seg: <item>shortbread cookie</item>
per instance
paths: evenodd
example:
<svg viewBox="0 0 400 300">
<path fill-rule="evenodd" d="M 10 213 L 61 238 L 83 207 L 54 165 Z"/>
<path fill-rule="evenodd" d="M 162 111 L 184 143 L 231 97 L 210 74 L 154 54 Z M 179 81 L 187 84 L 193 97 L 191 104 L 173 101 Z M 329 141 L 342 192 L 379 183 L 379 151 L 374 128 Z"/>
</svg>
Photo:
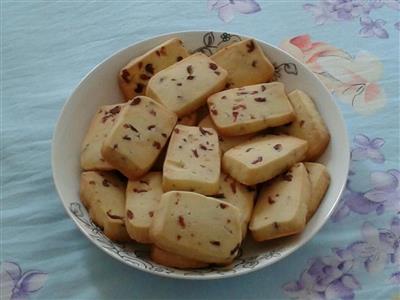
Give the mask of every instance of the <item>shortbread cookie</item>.
<svg viewBox="0 0 400 300">
<path fill-rule="evenodd" d="M 194 112 L 190 114 L 179 118 L 178 119 L 177 125 L 178 124 L 189 126 L 193 126 L 197 125 L 197 112 Z"/>
<path fill-rule="evenodd" d="M 162 174 L 159 172 L 150 172 L 139 180 L 133 181 L 129 181 L 126 190 L 126 204 L 125 208 L 126 214 L 126 225 L 127 231 L 130 237 L 140 243 L 150 243 L 149 234 L 148 234 L 151 223 L 153 219 L 154 212 L 158 205 L 163 193 L 162 186 Z"/>
<path fill-rule="evenodd" d="M 127 241 L 129 238 L 125 226 L 124 210 L 125 204 L 125 183 L 115 175 L 111 173 L 92 171 L 88 171 L 81 174 L 80 183 L 80 197 L 82 202 L 87 209 L 91 218 L 94 223 L 103 229 L 105 235 L 110 239 L 114 241 Z"/>
<path fill-rule="evenodd" d="M 146 91 L 146 95 L 158 101 L 170 110 L 176 113 L 180 117 L 191 113 L 206 103 L 207 97 L 222 90 L 226 84 L 227 72 L 205 55 L 201 53 L 196 53 L 156 74 L 149 82 Z"/>
<path fill-rule="evenodd" d="M 307 142 L 298 138 L 284 135 L 267 135 L 255 138 L 245 143 L 232 148 L 223 154 L 222 167 L 224 171 L 240 182 L 247 185 L 253 185 L 270 179 L 284 172 L 297 162 L 304 160 L 307 149 Z"/>
<path fill-rule="evenodd" d="M 306 162 L 304 164 L 309 174 L 311 185 L 311 197 L 309 198 L 308 205 L 307 221 L 312 217 L 319 206 L 321 201 L 323 198 L 329 186 L 330 182 L 330 176 L 326 167 L 320 163 L 316 163 Z"/>
<path fill-rule="evenodd" d="M 150 50 L 144 54 L 132 60 L 123 68 L 121 70 L 118 77 L 120 87 L 126 101 L 129 100 L 139 95 L 144 95 L 146 87 L 151 77 L 160 71 L 181 60 L 189 55 L 186 49 L 185 49 L 181 40 L 177 38 L 173 38 Z"/>
<path fill-rule="evenodd" d="M 240 246 L 242 236 L 241 229 L 241 215 L 239 209 L 229 203 L 195 193 L 187 192 L 171 191 L 162 195 L 160 204 L 154 215 L 154 220 L 150 229 L 150 237 L 156 246 L 166 251 L 180 255 L 188 258 L 210 263 L 221 263 L 223 264 L 231 262 L 237 254 Z"/>
<path fill-rule="evenodd" d="M 270 81 L 274 74 L 274 67 L 267 57 L 266 57 L 261 48 L 253 39 L 249 39 L 224 47 L 213 55 L 211 57 L 216 63 L 228 71 L 228 80 L 225 88 L 232 88 L 255 84 Z"/>
<path fill-rule="evenodd" d="M 210 264 L 196 260 L 187 258 L 180 255 L 165 251 L 155 246 L 151 247 L 150 257 L 153 261 L 164 266 L 177 268 L 182 269 L 188 269 L 203 268 L 208 266 Z"/>
<path fill-rule="evenodd" d="M 279 131 L 308 141 L 309 147 L 306 158 L 306 160 L 312 161 L 316 159 L 324 152 L 330 141 L 330 134 L 314 103 L 309 96 L 300 90 L 293 90 L 288 96 L 296 115 L 296 120 L 287 126 L 283 126 L 278 129 Z"/>
<path fill-rule="evenodd" d="M 218 193 L 220 172 L 220 153 L 217 133 L 212 128 L 207 128 L 177 125 L 174 130 L 170 140 L 163 169 L 163 185 L 164 191 L 177 190 L 193 191 L 205 195 L 212 195 Z"/>
<path fill-rule="evenodd" d="M 241 184 L 228 175 L 224 174 L 221 174 L 220 179 L 220 188 L 217 194 L 210 197 L 216 198 L 222 201 L 225 201 L 233 205 L 238 208 L 241 214 L 242 230 L 242 235 L 243 239 L 245 238 L 247 231 L 248 224 L 253 210 L 255 193 L 257 192 L 255 187 L 246 186 Z"/>
<path fill-rule="evenodd" d="M 247 141 L 254 136 L 254 134 L 250 134 L 239 136 L 223 136 L 219 133 L 219 139 L 221 152 L 223 153 L 227 151 L 235 146 L 243 143 Z M 199 126 L 206 128 L 212 128 L 216 130 L 217 132 L 217 129 L 209 115 L 206 116 L 206 117 L 199 122 Z"/>
<path fill-rule="evenodd" d="M 130 179 L 137 179 L 146 173 L 154 163 L 165 144 L 177 120 L 177 116 L 150 98 L 143 96 L 138 96 L 126 104 L 121 111 L 118 119 L 104 142 L 102 149 L 102 154 L 105 160 Z"/>
<path fill-rule="evenodd" d="M 227 136 L 235 136 L 242 135 L 259 131 L 269 127 L 274 127 L 282 125 L 292 121 L 295 117 L 293 110 L 284 90 L 284 85 L 279 82 L 271 82 L 273 83 L 261 84 L 226 90 L 212 95 L 207 100 L 209 107 L 211 117 L 220 134 Z"/>
<path fill-rule="evenodd" d="M 311 195 L 311 184 L 306 169 L 302 163 L 298 163 L 291 168 L 287 173 L 278 177 L 270 182 L 264 184 L 257 201 L 251 220 L 249 228 L 253 237 L 257 241 L 263 241 L 294 234 L 301 232 L 304 228 L 306 223 L 307 208 L 307 204 Z"/>
<path fill-rule="evenodd" d="M 198 117 L 196 112 L 193 113 L 188 115 L 181 118 L 178 118 L 177 124 L 185 125 L 190 126 L 196 126 L 197 124 Z M 168 140 L 167 144 L 162 150 L 152 168 L 152 170 L 157 171 L 162 171 L 166 155 L 169 142 Z"/>
<path fill-rule="evenodd" d="M 123 105 L 120 104 L 116 105 L 109 105 L 100 107 L 93 118 L 82 144 L 80 162 L 81 168 L 85 170 L 112 170 L 113 168 L 109 163 L 105 161 L 101 154 L 101 148 L 118 115 Z"/>
</svg>

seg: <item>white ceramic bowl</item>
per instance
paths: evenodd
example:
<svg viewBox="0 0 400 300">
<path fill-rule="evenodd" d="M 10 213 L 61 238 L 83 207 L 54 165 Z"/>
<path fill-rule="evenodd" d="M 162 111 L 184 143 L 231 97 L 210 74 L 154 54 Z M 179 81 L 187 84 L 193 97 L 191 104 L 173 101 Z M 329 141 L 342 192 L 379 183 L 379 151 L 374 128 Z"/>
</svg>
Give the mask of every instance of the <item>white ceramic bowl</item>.
<svg viewBox="0 0 400 300">
<path fill-rule="evenodd" d="M 284 258 L 309 241 L 327 221 L 339 199 L 345 185 L 349 166 L 349 150 L 348 139 L 344 121 L 339 110 L 329 92 L 314 74 L 297 60 L 285 52 L 263 41 L 257 41 L 275 66 L 277 78 L 285 84 L 287 92 L 297 88 L 302 89 L 313 98 L 331 133 L 331 143 L 320 161 L 327 165 L 331 176 L 331 184 L 318 210 L 301 234 L 271 242 L 257 243 L 248 238 L 239 256 L 229 267 L 219 268 L 215 267 L 188 271 L 165 267 L 148 260 L 146 247 L 135 243 L 128 245 L 114 243 L 102 234 L 101 230 L 91 222 L 79 199 L 79 183 L 80 169 L 79 164 L 80 146 L 92 117 L 98 107 L 102 105 L 123 102 L 117 82 L 117 73 L 129 60 L 141 54 L 171 37 L 178 37 L 182 39 L 186 47 L 192 52 L 200 51 L 208 55 L 223 47 L 246 37 L 235 34 L 197 31 L 167 34 L 136 43 L 114 54 L 101 63 L 85 76 L 66 103 L 57 123 L 52 144 L 52 162 L 54 182 L 61 200 L 68 214 L 85 236 L 106 253 L 124 263 L 140 270 L 163 276 L 188 279 L 214 279 L 244 274 L 270 265 Z"/>
</svg>

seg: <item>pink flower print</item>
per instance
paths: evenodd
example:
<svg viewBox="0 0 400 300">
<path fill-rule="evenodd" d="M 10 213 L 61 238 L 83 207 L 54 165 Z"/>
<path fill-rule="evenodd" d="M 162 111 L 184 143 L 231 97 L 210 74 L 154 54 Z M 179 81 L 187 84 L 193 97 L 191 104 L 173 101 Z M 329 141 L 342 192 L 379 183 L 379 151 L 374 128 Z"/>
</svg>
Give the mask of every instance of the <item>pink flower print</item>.
<svg viewBox="0 0 400 300">
<path fill-rule="evenodd" d="M 282 43 L 281 48 L 287 51 L 301 61 L 307 65 L 313 72 L 318 73 L 323 71 L 319 65 L 318 60 L 322 57 L 328 57 L 332 56 L 335 57 L 352 58 L 348 54 L 326 43 L 322 42 L 312 42 L 310 35 L 301 35 L 290 39 L 286 42 Z"/>
<path fill-rule="evenodd" d="M 383 70 L 383 66 L 377 57 L 368 52 L 361 51 L 354 57 L 345 51 L 323 42 L 313 42 L 309 35 L 301 35 L 286 40 L 282 42 L 280 47 L 285 50 L 308 66 L 340 100 L 351 105 L 358 112 L 364 114 L 372 113 L 380 109 L 385 105 L 386 99 L 384 91 L 377 82 L 382 78 Z"/>
</svg>

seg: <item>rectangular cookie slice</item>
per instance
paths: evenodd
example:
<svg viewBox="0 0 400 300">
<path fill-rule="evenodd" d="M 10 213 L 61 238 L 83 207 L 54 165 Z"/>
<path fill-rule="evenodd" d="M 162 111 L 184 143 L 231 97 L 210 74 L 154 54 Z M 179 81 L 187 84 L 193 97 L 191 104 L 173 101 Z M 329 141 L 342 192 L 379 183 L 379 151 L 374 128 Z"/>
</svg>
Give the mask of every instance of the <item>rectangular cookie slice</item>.
<svg viewBox="0 0 400 300">
<path fill-rule="evenodd" d="M 180 117 L 191 113 L 206 103 L 207 97 L 217 92 L 221 91 L 224 87 L 226 82 L 227 72 L 216 64 L 208 57 L 201 53 L 196 53 L 169 67 L 161 71 L 151 78 L 146 90 L 146 95 L 158 101 L 170 110 L 176 113 Z"/>
<path fill-rule="evenodd" d="M 280 135 L 267 135 L 255 138 L 243 144 L 237 146 L 224 153 L 222 161 L 222 169 L 231 176 L 241 183 L 248 185 L 252 185 L 266 181 L 284 172 L 297 162 L 304 160 L 307 149 L 307 141 L 302 140 L 295 137 Z"/>
<path fill-rule="evenodd" d="M 80 183 L 80 198 L 84 206 L 86 207 L 93 222 L 103 230 L 105 235 L 110 239 L 114 241 L 128 241 L 129 239 L 125 226 L 124 210 L 125 204 L 125 183 L 118 177 L 112 173 L 92 171 L 88 171 L 81 174 Z"/>
<path fill-rule="evenodd" d="M 284 90 L 284 85 L 279 82 L 274 82 L 270 83 L 254 85 L 222 91 L 211 96 L 207 99 L 211 117 L 219 132 L 223 135 L 230 136 L 237 136 L 256 132 L 269 127 L 274 127 L 282 125 L 292 121 L 295 117 L 293 110 Z"/>
<path fill-rule="evenodd" d="M 124 97 L 126 101 L 130 100 L 136 96 L 144 94 L 149 80 L 153 76 L 160 71 L 181 60 L 189 55 L 186 49 L 185 49 L 181 40 L 177 38 L 173 38 L 168 40 L 156 47 L 150 50 L 144 54 L 131 60 L 126 66 L 122 68 L 118 76 L 119 85 Z"/>
<path fill-rule="evenodd" d="M 218 194 L 212 196 L 210 197 L 216 198 L 222 201 L 225 201 L 233 205 L 238 208 L 241 214 L 242 234 L 242 238 L 244 239 L 247 233 L 248 224 L 250 220 L 253 209 L 256 191 L 255 187 L 246 186 L 241 184 L 228 175 L 222 173 L 220 177 L 220 184 Z"/>
<path fill-rule="evenodd" d="M 165 144 L 177 121 L 177 116 L 150 98 L 143 96 L 138 96 L 126 104 L 120 112 L 120 115 L 102 146 L 102 154 L 105 160 L 127 177 L 134 180 L 144 175 L 152 166 Z"/>
<path fill-rule="evenodd" d="M 103 143 L 114 124 L 117 117 L 123 105 L 122 103 L 117 105 L 111 105 L 101 106 L 93 117 L 85 137 L 82 143 L 80 161 L 81 168 L 85 170 L 112 170 L 114 167 L 104 160 L 101 154 L 101 150 Z"/>
<path fill-rule="evenodd" d="M 301 90 L 294 90 L 288 95 L 295 112 L 296 116 L 295 120 L 290 124 L 277 128 L 278 132 L 285 133 L 308 141 L 309 147 L 306 157 L 306 160 L 313 161 L 317 159 L 325 150 L 329 143 L 330 139 L 330 134 L 314 103 L 310 97 Z"/>
<path fill-rule="evenodd" d="M 264 184 L 256 203 L 250 224 L 249 229 L 253 237 L 257 241 L 263 241 L 273 239 L 298 233 L 304 229 L 306 223 L 307 205 L 308 200 L 311 195 L 311 184 L 306 169 L 302 163 L 298 163 L 291 168 L 287 173 L 271 181 Z"/>
<path fill-rule="evenodd" d="M 196 126 L 197 124 L 198 117 L 197 112 L 194 112 L 190 114 L 177 119 L 177 124 L 191 126 Z M 166 146 L 163 148 L 152 168 L 153 171 L 162 171 L 167 151 L 169 141 L 168 141 Z"/>
<path fill-rule="evenodd" d="M 180 269 L 190 269 L 205 268 L 210 264 L 193 259 L 186 258 L 180 255 L 165 251 L 155 246 L 151 247 L 150 257 L 153 261 L 164 266 L 177 268 Z"/>
<path fill-rule="evenodd" d="M 328 171 L 326 167 L 322 164 L 318 163 L 306 162 L 304 164 L 308 172 L 311 184 L 311 195 L 309 198 L 308 203 L 307 222 L 313 216 L 315 212 L 318 208 L 329 186 L 330 182 L 330 176 Z"/>
<path fill-rule="evenodd" d="M 129 181 L 126 190 L 126 203 L 125 207 L 126 215 L 126 226 L 129 236 L 134 240 L 141 243 L 151 243 L 149 236 L 149 229 L 153 219 L 154 212 L 158 205 L 163 193 L 162 186 L 162 176 L 161 172 L 150 172 L 139 180 L 133 181 Z"/>
<path fill-rule="evenodd" d="M 238 252 L 242 237 L 241 228 L 241 218 L 239 209 L 229 203 L 195 193 L 187 192 L 171 191 L 162 195 L 160 204 L 154 215 L 154 220 L 150 229 L 150 236 L 156 246 L 166 251 L 180 255 L 184 257 L 210 263 L 229 263 L 234 259 Z"/>
<path fill-rule="evenodd" d="M 223 48 L 210 57 L 223 68 L 228 71 L 228 78 L 226 88 L 235 88 L 269 81 L 273 78 L 274 72 L 274 67 L 267 57 L 266 57 L 261 48 L 254 39 L 248 39 L 233 44 Z"/>
<path fill-rule="evenodd" d="M 254 134 L 250 134 L 239 136 L 223 136 L 220 134 L 218 134 L 219 138 L 221 152 L 223 153 L 227 151 L 235 146 L 243 143 L 247 141 L 254 136 Z M 205 118 L 200 121 L 198 125 L 205 128 L 212 128 L 216 130 L 217 131 L 216 127 L 212 121 L 211 117 L 208 114 Z"/>
<path fill-rule="evenodd" d="M 208 195 L 216 194 L 218 192 L 220 171 L 220 153 L 217 133 L 212 128 L 207 128 L 177 125 L 174 130 L 170 140 L 163 169 L 163 187 L 164 191 L 176 190 L 193 191 L 201 194 Z"/>
</svg>

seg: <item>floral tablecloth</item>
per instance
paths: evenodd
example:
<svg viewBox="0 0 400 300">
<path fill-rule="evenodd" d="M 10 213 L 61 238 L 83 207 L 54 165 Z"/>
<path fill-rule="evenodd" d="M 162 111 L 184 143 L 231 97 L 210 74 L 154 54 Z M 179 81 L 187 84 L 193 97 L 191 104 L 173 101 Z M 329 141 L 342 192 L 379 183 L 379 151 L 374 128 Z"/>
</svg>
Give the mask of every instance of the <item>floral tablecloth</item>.
<svg viewBox="0 0 400 300">
<path fill-rule="evenodd" d="M 144 1 L 102 1 L 96 2 L 74 1 L 5 1 L 1 2 L 1 278 L 1 299 L 288 299 L 400 299 L 400 190 L 399 151 L 399 0 L 256 1 L 252 0 Z M 239 32 L 265 40 L 286 50 L 308 65 L 323 81 L 332 92 L 345 117 L 351 139 L 351 169 L 347 186 L 339 205 L 331 218 L 315 238 L 288 258 L 268 268 L 243 276 L 224 280 L 199 282 L 161 278 L 132 269 L 111 258 L 90 243 L 67 216 L 56 193 L 52 182 L 50 162 L 50 145 L 55 122 L 63 104 L 80 79 L 94 66 L 115 51 L 132 43 L 161 33 L 191 29 Z"/>
</svg>

